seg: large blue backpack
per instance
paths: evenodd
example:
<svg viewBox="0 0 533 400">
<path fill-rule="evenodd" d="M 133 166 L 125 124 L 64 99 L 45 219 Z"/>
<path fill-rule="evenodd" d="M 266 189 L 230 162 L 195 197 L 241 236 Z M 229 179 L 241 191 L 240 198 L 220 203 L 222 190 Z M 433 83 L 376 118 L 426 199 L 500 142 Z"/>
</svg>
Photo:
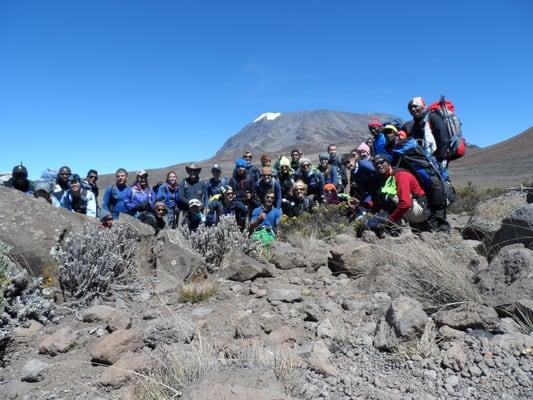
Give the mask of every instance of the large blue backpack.
<svg viewBox="0 0 533 400">
<path fill-rule="evenodd" d="M 393 150 L 393 157 L 392 164 L 394 168 L 407 170 L 414 174 L 427 195 L 429 204 L 434 208 L 438 208 L 446 206 L 447 202 L 447 178 L 446 173 L 441 170 L 436 159 L 432 156 L 428 156 L 422 147 L 416 143 L 414 139 L 410 138 L 397 145 Z"/>
</svg>

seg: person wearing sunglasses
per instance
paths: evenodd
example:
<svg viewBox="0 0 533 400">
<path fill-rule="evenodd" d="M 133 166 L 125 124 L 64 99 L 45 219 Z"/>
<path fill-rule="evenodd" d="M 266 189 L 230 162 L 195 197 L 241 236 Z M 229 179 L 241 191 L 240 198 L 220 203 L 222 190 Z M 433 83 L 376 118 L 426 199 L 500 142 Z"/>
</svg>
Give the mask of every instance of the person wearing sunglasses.
<svg viewBox="0 0 533 400">
<path fill-rule="evenodd" d="M 182 180 L 179 186 L 179 207 L 181 211 L 187 211 L 189 208 L 189 202 L 193 199 L 197 199 L 201 203 L 202 209 L 206 209 L 208 202 L 208 192 L 206 183 L 200 178 L 201 168 L 196 162 L 188 164 L 186 167 L 187 177 Z"/>
<path fill-rule="evenodd" d="M 243 154 L 242 159 L 244 159 L 246 163 L 246 167 L 245 167 L 247 175 L 252 177 L 255 183 L 256 182 L 260 179 L 260 169 L 253 165 L 252 162 L 253 156 L 251 152 L 249 151 L 244 151 Z"/>
<path fill-rule="evenodd" d="M 248 216 L 248 210 L 246 206 L 236 198 L 236 194 L 233 188 L 228 185 L 220 187 L 220 197 L 216 198 L 209 202 L 206 224 L 208 226 L 212 226 L 217 225 L 221 217 L 230 215 L 235 217 L 237 224 L 244 230 L 247 214 Z"/>
<path fill-rule="evenodd" d="M 99 212 L 100 208 L 98 205 L 98 201 L 99 189 L 97 185 L 98 176 L 98 172 L 94 169 L 90 169 L 87 173 L 86 178 L 83 180 L 82 185 L 93 193 L 96 200 L 97 206 L 97 212 Z"/>
</svg>

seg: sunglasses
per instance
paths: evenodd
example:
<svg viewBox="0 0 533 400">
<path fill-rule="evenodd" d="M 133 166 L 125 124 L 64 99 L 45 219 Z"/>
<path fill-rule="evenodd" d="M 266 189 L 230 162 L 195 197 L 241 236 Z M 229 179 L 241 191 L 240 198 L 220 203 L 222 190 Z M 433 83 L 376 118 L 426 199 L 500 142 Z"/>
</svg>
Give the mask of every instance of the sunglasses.
<svg viewBox="0 0 533 400">
<path fill-rule="evenodd" d="M 159 212 L 163 212 L 167 210 L 164 208 L 157 208 L 156 211 Z"/>
<path fill-rule="evenodd" d="M 304 164 L 301 166 L 308 168 L 310 167 L 310 164 Z"/>
<path fill-rule="evenodd" d="M 92 179 L 96 180 L 99 178 L 97 176 L 93 175 L 89 176 L 88 175 L 88 179 Z"/>
<path fill-rule="evenodd" d="M 252 159 L 252 156 L 250 155 L 248 156 L 243 156 L 244 159 Z"/>
<path fill-rule="evenodd" d="M 296 188 L 293 190 L 298 191 L 305 191 L 305 188 Z"/>
<path fill-rule="evenodd" d="M 271 177 L 274 175 L 270 174 L 264 174 L 261 176 L 266 177 Z"/>
<path fill-rule="evenodd" d="M 384 160 L 380 160 L 378 161 L 374 161 L 374 165 L 378 165 L 377 166 L 385 164 L 387 162 Z"/>
<path fill-rule="evenodd" d="M 265 196 L 265 199 L 273 199 L 276 197 L 274 196 Z"/>
</svg>

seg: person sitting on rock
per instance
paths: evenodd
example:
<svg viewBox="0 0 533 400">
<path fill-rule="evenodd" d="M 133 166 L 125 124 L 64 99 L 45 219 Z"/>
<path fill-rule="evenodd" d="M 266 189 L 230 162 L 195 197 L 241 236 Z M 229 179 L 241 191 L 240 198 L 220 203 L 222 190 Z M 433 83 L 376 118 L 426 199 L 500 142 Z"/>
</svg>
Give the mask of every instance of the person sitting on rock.
<svg viewBox="0 0 533 400">
<path fill-rule="evenodd" d="M 128 213 L 127 209 L 126 209 L 124 200 L 126 194 L 128 174 L 124 168 L 118 168 L 115 174 L 116 183 L 106 188 L 103 196 L 102 205 L 102 209 L 110 212 L 114 220 L 118 219 L 120 213 Z"/>
<path fill-rule="evenodd" d="M 199 200 L 203 208 L 207 207 L 208 201 L 208 196 L 207 187 L 204 181 L 200 178 L 201 168 L 196 162 L 186 165 L 186 171 L 189 176 L 182 180 L 179 186 L 179 206 L 181 211 L 187 211 L 188 209 L 190 200 L 195 199 Z"/>
<path fill-rule="evenodd" d="M 127 188 L 124 197 L 124 203 L 127 213 L 133 216 L 137 219 L 152 226 L 155 226 L 155 218 L 153 214 L 153 210 L 155 201 L 155 193 L 149 185 L 148 182 L 148 174 L 144 169 L 137 172 L 135 184 Z"/>
<path fill-rule="evenodd" d="M 303 181 L 299 180 L 294 183 L 293 193 L 292 197 L 283 202 L 282 210 L 284 215 L 286 215 L 290 218 L 294 217 L 298 217 L 304 213 L 308 212 L 312 212 L 314 207 L 316 203 L 313 198 L 313 196 L 307 196 L 307 185 Z"/>
<path fill-rule="evenodd" d="M 212 226 L 217 225 L 222 216 L 233 215 L 241 229 L 244 229 L 247 215 L 248 213 L 247 207 L 241 202 L 236 199 L 236 194 L 232 187 L 228 185 L 221 187 L 221 193 L 220 198 L 215 199 L 209 203 L 206 224 L 208 226 Z"/>
<path fill-rule="evenodd" d="M 81 179 L 78 174 L 72 174 L 69 179 L 70 183 L 70 189 L 67 189 L 59 201 L 59 206 L 68 210 L 92 217 L 96 217 L 96 201 L 93 193 L 82 186 Z"/>
<path fill-rule="evenodd" d="M 55 185 L 52 194 L 59 202 L 65 192 L 70 188 L 69 183 L 69 179 L 72 173 L 70 167 L 66 166 L 62 166 L 59 170 L 56 178 Z"/>
<path fill-rule="evenodd" d="M 156 196 L 156 202 L 162 202 L 165 204 L 167 209 L 165 214 L 167 223 L 170 228 L 176 228 L 179 214 L 179 186 L 177 180 L 177 174 L 173 171 L 167 172 L 166 182 L 161 184 L 158 189 Z"/>
<path fill-rule="evenodd" d="M 205 224 L 206 219 L 203 210 L 203 206 L 200 200 L 196 199 L 191 199 L 188 204 L 187 210 L 184 215 L 180 223 L 181 226 L 187 226 L 190 231 L 196 231 L 199 226 Z"/>
<path fill-rule="evenodd" d="M 255 184 L 255 199 L 262 199 L 268 190 L 273 190 L 275 194 L 274 207 L 281 208 L 282 198 L 281 186 L 277 180 L 273 176 L 272 167 L 263 167 L 261 170 L 261 177 L 259 181 Z M 256 206 L 260 206 L 259 202 Z"/>
<path fill-rule="evenodd" d="M 324 184 L 324 180 L 323 176 L 321 172 L 317 170 L 313 170 L 312 165 L 310 160 L 306 158 L 301 159 L 300 169 L 296 176 L 298 180 L 302 180 L 307 186 L 307 191 L 308 195 L 313 196 L 313 198 L 316 202 L 321 203 Z"/>
<path fill-rule="evenodd" d="M 12 170 L 12 177 L 4 183 L 4 187 L 12 188 L 28 194 L 32 195 L 35 189 L 32 181 L 28 179 L 28 172 L 26 167 L 21 164 L 15 166 Z"/>
<path fill-rule="evenodd" d="M 264 196 L 262 205 L 254 209 L 252 213 L 250 225 L 250 230 L 253 239 L 261 241 L 261 243 L 266 244 L 276 239 L 277 227 L 280 221 L 281 215 L 281 210 L 273 206 L 275 198 L 275 192 L 272 190 L 268 190 Z"/>
</svg>

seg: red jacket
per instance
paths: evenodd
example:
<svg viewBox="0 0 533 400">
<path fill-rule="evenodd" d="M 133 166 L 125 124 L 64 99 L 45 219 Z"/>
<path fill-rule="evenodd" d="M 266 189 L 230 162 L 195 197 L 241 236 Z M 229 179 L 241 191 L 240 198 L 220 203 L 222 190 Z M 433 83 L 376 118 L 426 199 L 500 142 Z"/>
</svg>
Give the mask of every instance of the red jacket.
<svg viewBox="0 0 533 400">
<path fill-rule="evenodd" d="M 397 193 L 399 200 L 398 204 L 394 211 L 390 215 L 389 217 L 391 221 L 397 223 L 402 217 L 412 206 L 412 197 L 422 197 L 426 195 L 415 176 L 411 172 L 404 170 L 399 170 L 394 172 L 394 176 L 396 181 Z"/>
</svg>

